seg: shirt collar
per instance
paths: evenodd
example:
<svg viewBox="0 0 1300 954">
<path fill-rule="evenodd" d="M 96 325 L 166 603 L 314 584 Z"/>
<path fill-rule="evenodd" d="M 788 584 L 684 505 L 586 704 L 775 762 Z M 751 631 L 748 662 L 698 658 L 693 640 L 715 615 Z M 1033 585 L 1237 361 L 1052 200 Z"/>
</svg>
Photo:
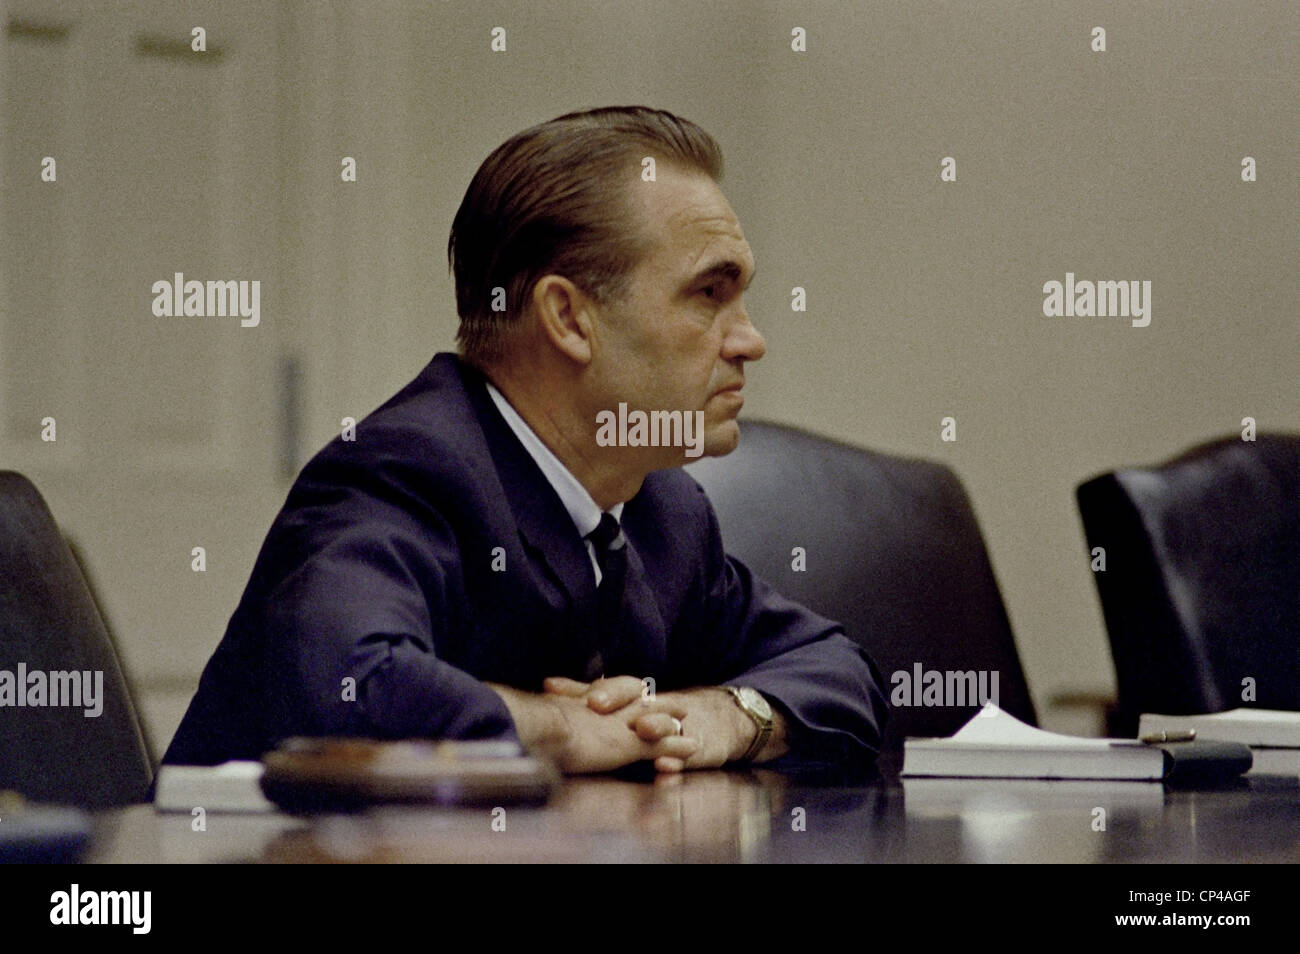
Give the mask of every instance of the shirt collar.
<svg viewBox="0 0 1300 954">
<path fill-rule="evenodd" d="M 507 424 L 536 463 L 559 497 L 578 530 L 580 536 L 584 538 L 598 526 L 602 512 L 587 490 L 550 449 L 543 442 L 491 381 L 485 381 L 488 393 Z M 620 502 L 610 508 L 609 513 L 620 520 L 624 504 Z"/>
</svg>

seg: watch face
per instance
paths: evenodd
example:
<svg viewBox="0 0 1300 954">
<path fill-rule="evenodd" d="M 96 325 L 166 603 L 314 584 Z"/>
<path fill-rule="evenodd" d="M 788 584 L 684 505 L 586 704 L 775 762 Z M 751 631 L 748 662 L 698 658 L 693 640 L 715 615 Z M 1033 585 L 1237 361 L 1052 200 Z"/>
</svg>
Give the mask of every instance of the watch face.
<svg viewBox="0 0 1300 954">
<path fill-rule="evenodd" d="M 749 687 L 741 687 L 739 691 L 740 697 L 745 706 L 751 709 L 762 719 L 769 721 L 772 717 L 772 710 L 766 699 L 757 691 Z"/>
</svg>

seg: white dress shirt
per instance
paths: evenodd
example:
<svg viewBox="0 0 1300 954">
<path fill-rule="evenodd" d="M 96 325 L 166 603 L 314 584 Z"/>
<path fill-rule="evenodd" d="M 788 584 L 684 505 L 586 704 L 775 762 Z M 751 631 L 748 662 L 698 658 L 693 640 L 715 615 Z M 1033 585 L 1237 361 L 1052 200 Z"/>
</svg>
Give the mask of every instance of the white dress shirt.
<svg viewBox="0 0 1300 954">
<path fill-rule="evenodd" d="M 602 576 L 594 545 L 587 537 L 599 524 L 603 512 L 580 482 L 542 441 L 495 386 L 489 380 L 487 389 L 494 403 L 511 429 L 531 456 L 556 492 L 573 521 L 584 542 L 598 586 Z M 620 501 L 607 511 L 616 519 L 620 519 L 624 504 Z"/>
</svg>

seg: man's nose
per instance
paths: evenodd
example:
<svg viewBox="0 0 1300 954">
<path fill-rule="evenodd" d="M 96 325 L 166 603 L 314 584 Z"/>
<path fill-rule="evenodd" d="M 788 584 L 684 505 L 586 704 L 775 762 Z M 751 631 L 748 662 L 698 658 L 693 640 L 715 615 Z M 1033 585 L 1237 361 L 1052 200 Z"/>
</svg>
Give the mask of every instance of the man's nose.
<svg viewBox="0 0 1300 954">
<path fill-rule="evenodd" d="M 739 358 L 749 361 L 756 361 L 762 358 L 766 352 L 765 340 L 750 320 L 743 307 L 738 310 L 738 316 L 729 329 L 724 345 L 724 357 L 730 359 Z"/>
</svg>

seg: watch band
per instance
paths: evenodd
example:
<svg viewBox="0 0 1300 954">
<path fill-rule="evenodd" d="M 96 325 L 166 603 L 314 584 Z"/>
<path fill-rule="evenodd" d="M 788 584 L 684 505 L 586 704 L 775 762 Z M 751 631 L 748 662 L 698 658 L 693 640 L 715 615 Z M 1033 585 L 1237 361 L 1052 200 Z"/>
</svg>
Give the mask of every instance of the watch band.
<svg viewBox="0 0 1300 954">
<path fill-rule="evenodd" d="M 736 703 L 741 709 L 758 726 L 758 733 L 749 747 L 741 757 L 740 761 L 750 761 L 764 748 L 773 731 L 773 720 L 769 718 L 763 718 L 746 703 L 739 688 L 732 686 L 726 686 Z"/>
</svg>

